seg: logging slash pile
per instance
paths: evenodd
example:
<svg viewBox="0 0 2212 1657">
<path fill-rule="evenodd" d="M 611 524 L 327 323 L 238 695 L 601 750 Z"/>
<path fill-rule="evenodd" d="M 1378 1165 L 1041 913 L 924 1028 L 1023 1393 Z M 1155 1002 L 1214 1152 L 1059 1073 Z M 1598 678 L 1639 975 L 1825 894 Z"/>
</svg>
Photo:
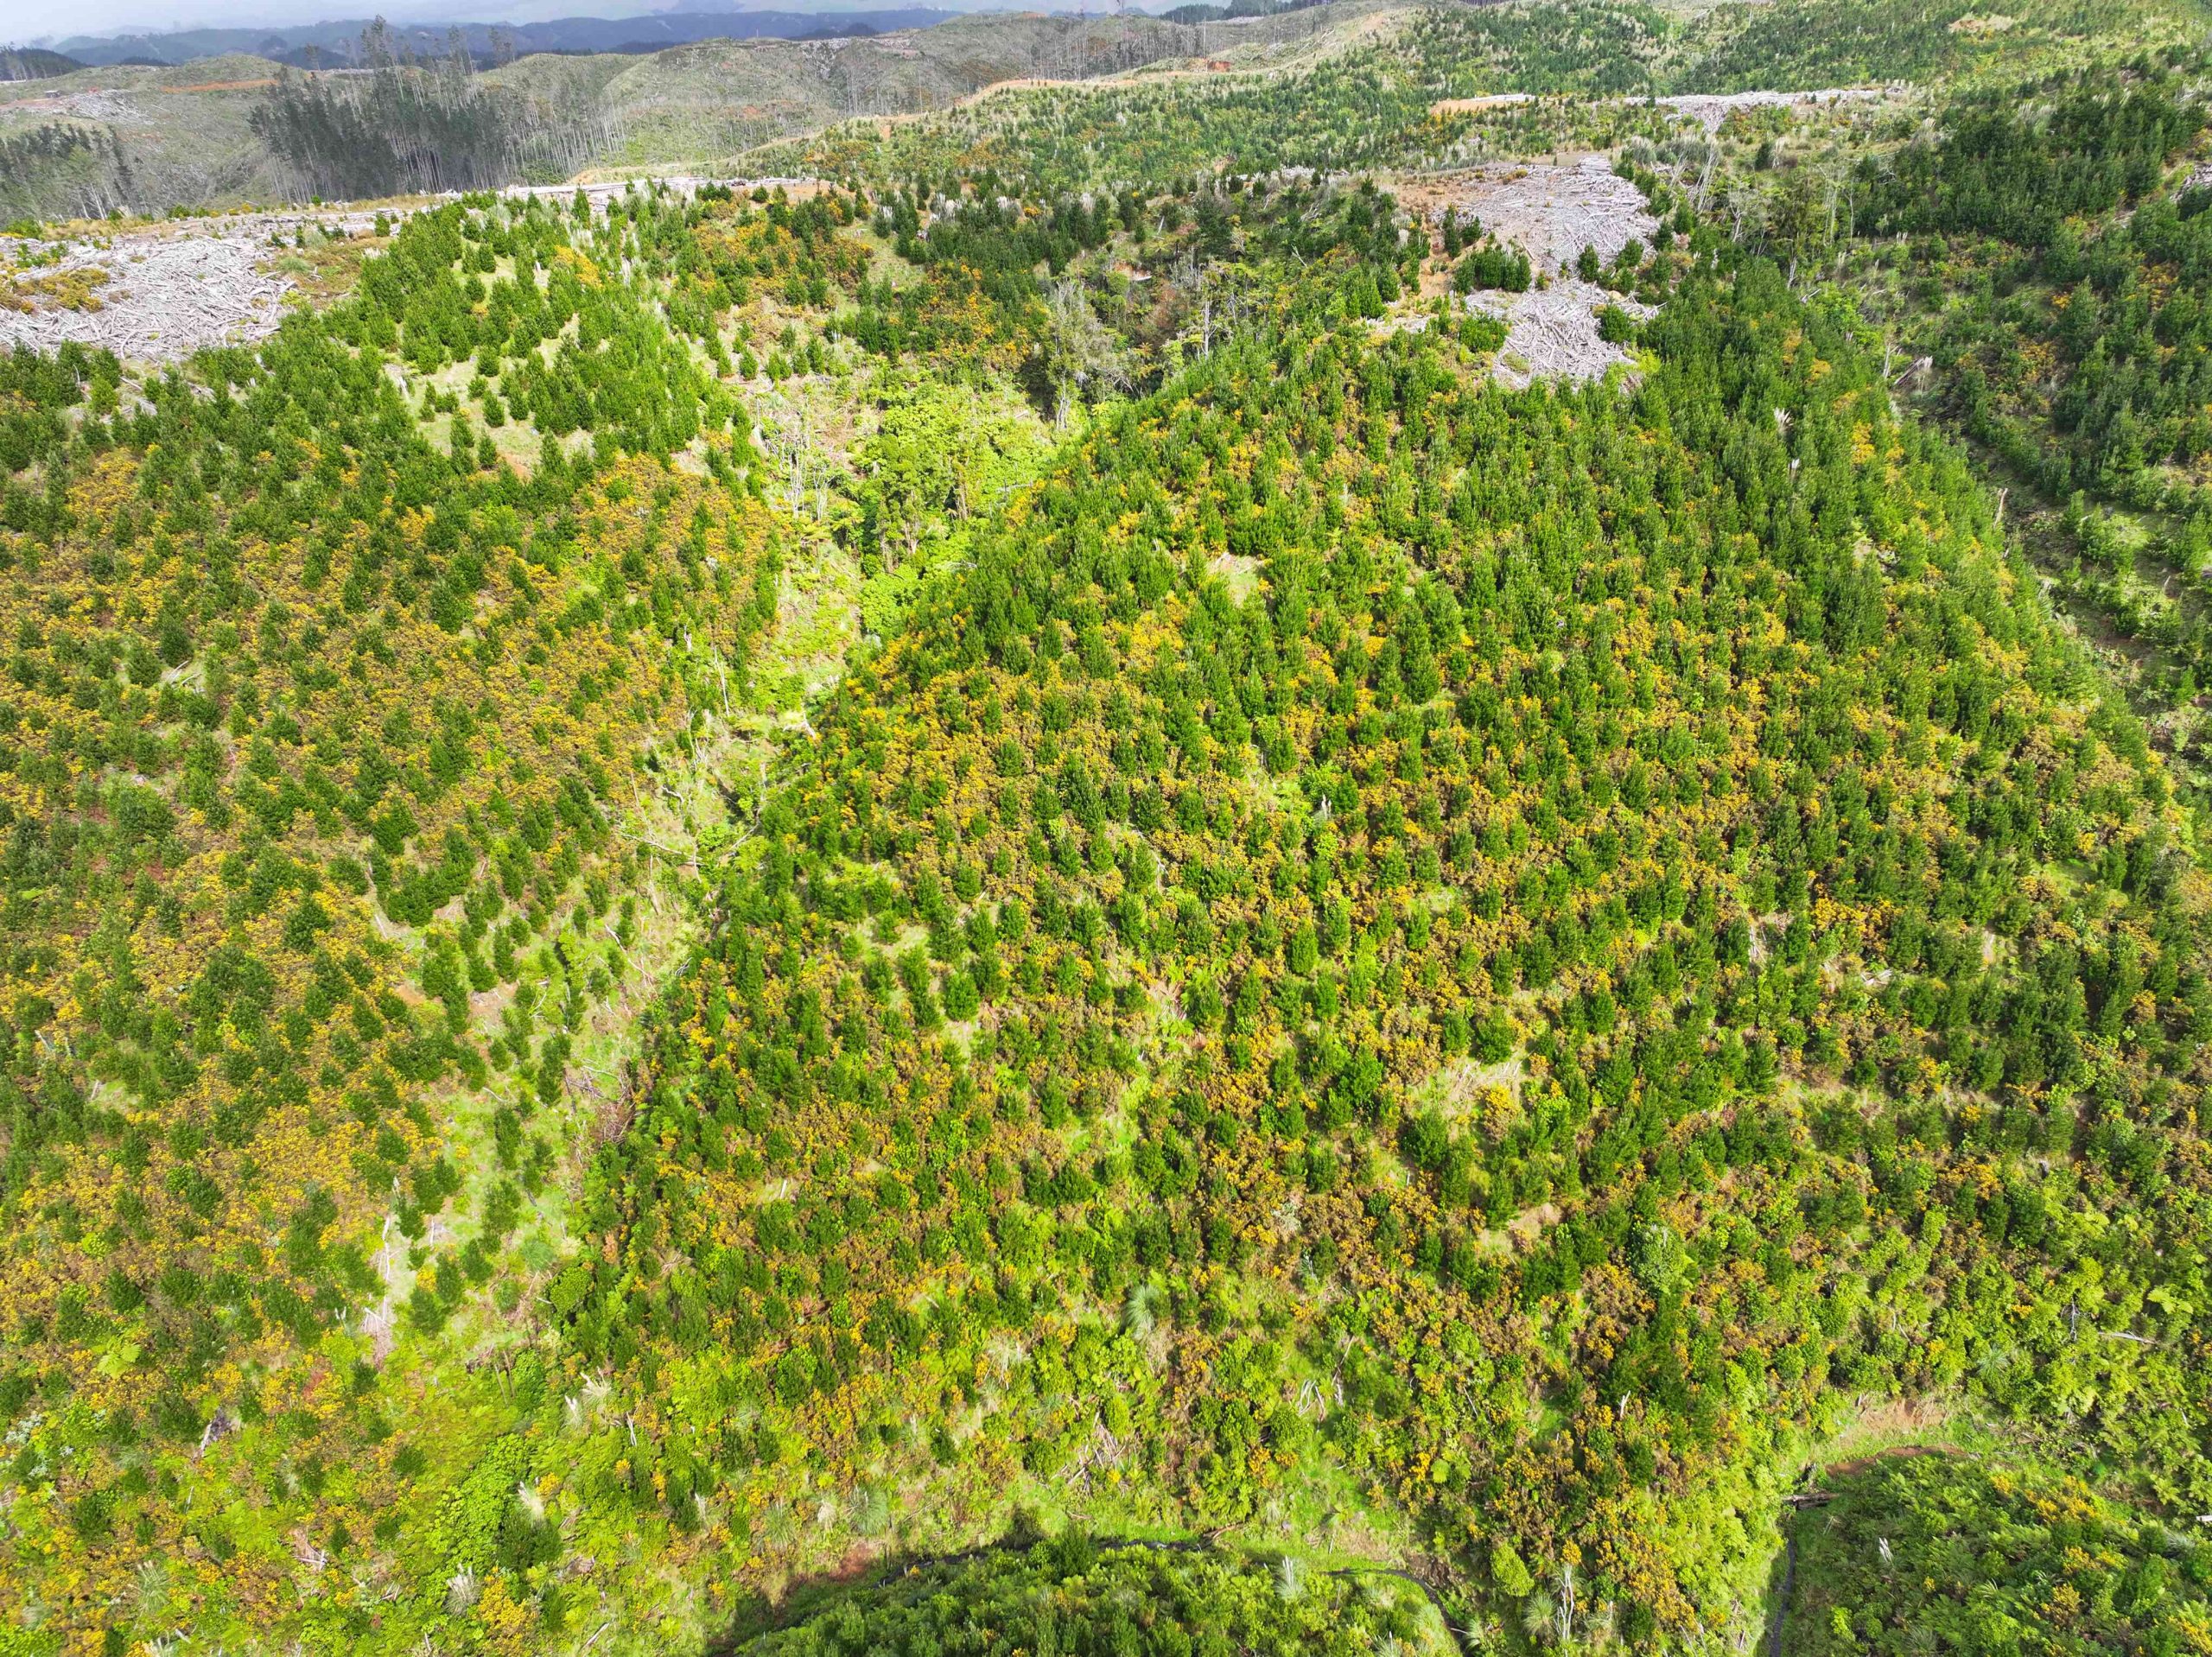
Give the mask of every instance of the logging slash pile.
<svg viewBox="0 0 2212 1657">
<path fill-rule="evenodd" d="M 1526 254 L 1537 283 L 1524 293 L 1479 289 L 1463 300 L 1468 310 L 1503 320 L 1509 329 L 1492 370 L 1501 380 L 1520 387 L 1540 378 L 1593 379 L 1632 359 L 1599 334 L 1599 312 L 1611 304 L 1640 319 L 1649 308 L 1573 275 L 1584 248 L 1594 248 L 1600 263 L 1610 268 L 1631 239 L 1649 245 L 1659 225 L 1636 183 L 1616 174 L 1607 156 L 1594 153 L 1571 165 L 1526 164 L 1486 168 L 1439 181 L 1440 188 L 1422 194 L 1424 212 L 1439 225 L 1447 207 L 1456 212 L 1462 224 L 1473 218 L 1484 233 Z"/>
<path fill-rule="evenodd" d="M 180 361 L 208 346 L 252 342 L 275 333 L 296 283 L 275 263 L 300 230 L 350 238 L 367 234 L 379 219 L 391 224 L 458 198 L 449 193 L 363 206 L 240 213 L 186 224 L 159 224 L 60 242 L 0 236 L 0 352 L 21 346 L 49 351 L 67 341 L 106 349 L 128 360 Z M 565 204 L 580 198 L 601 214 L 620 197 L 639 190 L 688 197 L 709 182 L 741 192 L 760 187 L 782 189 L 791 200 L 804 200 L 821 187 L 817 181 L 804 178 L 715 180 L 683 175 L 645 183 L 620 181 L 512 188 L 498 193 L 512 202 L 539 198 Z"/>
<path fill-rule="evenodd" d="M 1883 100 L 1893 95 L 1895 89 L 1878 87 L 1843 87 L 1798 92 L 1758 90 L 1722 94 L 1681 94 L 1660 98 L 1656 102 L 1701 124 L 1708 136 L 1716 132 L 1730 113 L 1741 109 L 1776 107 L 1806 107 Z"/>
<path fill-rule="evenodd" d="M 1465 219 L 1471 213 L 1485 231 L 1525 251 L 1537 273 L 1571 269 L 1585 245 L 1595 245 L 1601 261 L 1609 264 L 1631 237 L 1648 243 L 1657 225 L 1641 193 L 1631 181 L 1617 175 L 1606 156 L 1593 155 L 1573 165 L 1523 165 L 1488 168 L 1467 175 L 1446 198 Z"/>
<path fill-rule="evenodd" d="M 1633 360 L 1621 346 L 1604 340 L 1599 333 L 1599 313 L 1610 304 L 1641 321 L 1652 314 L 1652 308 L 1577 278 L 1555 276 L 1548 286 L 1522 293 L 1484 290 L 1466 296 L 1470 310 L 1504 320 L 1509 332 L 1497 354 L 1493 371 L 1499 380 L 1522 388 L 1541 378 L 1596 379 L 1615 365 L 1629 365 Z"/>
<path fill-rule="evenodd" d="M 58 259 L 31 277 L 9 276 L 10 289 L 30 296 L 29 308 L 0 308 L 0 349 L 26 346 L 48 351 L 68 340 L 110 350 L 128 359 L 179 360 L 206 346 L 265 338 L 277 327 L 291 279 L 261 269 L 270 251 L 265 238 L 229 231 L 220 233 L 118 237 L 105 246 L 90 241 L 65 244 Z M 97 284 L 98 306 L 40 302 L 36 295 L 56 276 L 98 270 L 107 279 Z M 0 251 L 11 263 L 51 251 L 51 244 L 0 242 Z"/>
</svg>

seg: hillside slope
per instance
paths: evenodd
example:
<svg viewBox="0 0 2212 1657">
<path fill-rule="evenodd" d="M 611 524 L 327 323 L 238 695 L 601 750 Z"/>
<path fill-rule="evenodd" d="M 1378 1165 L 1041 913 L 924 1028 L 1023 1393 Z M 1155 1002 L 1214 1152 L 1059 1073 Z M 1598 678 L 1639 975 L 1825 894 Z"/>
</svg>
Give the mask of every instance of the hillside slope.
<svg viewBox="0 0 2212 1657">
<path fill-rule="evenodd" d="M 1643 7 L 1325 10 L 1266 22 L 1230 58 L 1023 86 L 768 146 L 806 185 L 577 187 L 230 227 L 310 299 L 251 343 L 125 363 L 81 345 L 0 358 L 0 1649 L 26 1657 L 236 1647 L 627 1657 L 1398 1652 L 1662 1654 L 2043 1645 L 2172 1657 L 2204 1643 L 2212 1484 L 2212 841 L 2171 733 L 2134 715 L 1981 442 L 2078 490 L 2085 542 L 2202 504 L 2206 63 L 2185 42 L 2071 65 L 2103 13 L 2030 12 L 2005 29 L 1901 10 L 1870 36 L 1958 78 L 1892 96 L 1662 100 L 1709 38 Z M 665 137 L 721 119 L 710 71 L 678 57 L 359 85 L 360 129 L 285 85 L 327 166 L 508 166 L 576 136 L 499 111 L 616 98 Z M 53 244 L 11 237 L 6 302 L 56 319 L 162 272 L 133 229 L 105 287 Z M 1860 52 L 1849 32 L 1769 41 L 1777 80 Z"/>
<path fill-rule="evenodd" d="M 1185 1542 L 1230 1527 L 1306 1570 L 1389 1562 L 1430 1584 L 1458 1625 L 1659 1650 L 1743 1631 L 1791 1470 L 1873 1399 L 1972 1407 L 2052 1456 L 2096 1457 L 2145 1503 L 2201 1511 L 2208 981 L 2205 882 L 2163 769 L 2048 612 L 1957 452 L 1897 408 L 1864 327 L 1703 227 L 1641 256 L 1637 382 L 1505 388 L 1484 319 L 1414 297 L 1432 258 L 1386 193 L 1288 177 L 1121 196 L 660 199 L 450 206 L 410 221 L 332 309 L 170 377 L 88 358 L 10 360 L 7 746 L 6 1411 L 7 1611 L 76 1640 L 266 1633 L 372 1650 L 702 1646 L 764 1597 L 875 1552 L 957 1553 L 1018 1520 Z M 866 644 L 836 622 L 838 562 L 858 568 Z M 1025 381 L 1060 434 L 1046 443 L 999 400 Z M 1024 1578 L 1014 1599 L 1085 1606 L 1084 1589 Z"/>
<path fill-rule="evenodd" d="M 1138 15 L 1096 19 L 1021 14 L 956 19 L 931 29 L 834 41 L 712 41 L 646 55 L 534 55 L 476 76 L 449 64 L 314 76 L 251 55 L 207 58 L 174 67 L 99 67 L 40 81 L 0 106 L 0 214 L 28 218 L 103 217 L 111 209 L 159 215 L 175 208 L 554 182 L 590 168 L 707 167 L 764 143 L 857 115 L 897 115 L 946 107 L 986 86 L 1027 77 L 1080 79 L 1294 36 L 1313 26 L 1295 17 L 1181 27 Z"/>
<path fill-rule="evenodd" d="M 12 218 L 105 217 L 111 210 L 159 215 L 175 207 L 218 207 L 287 196 L 285 171 L 251 132 L 251 119 L 280 69 L 259 57 L 225 56 L 172 68 L 130 66 L 79 70 L 0 96 L 0 210 Z"/>
</svg>

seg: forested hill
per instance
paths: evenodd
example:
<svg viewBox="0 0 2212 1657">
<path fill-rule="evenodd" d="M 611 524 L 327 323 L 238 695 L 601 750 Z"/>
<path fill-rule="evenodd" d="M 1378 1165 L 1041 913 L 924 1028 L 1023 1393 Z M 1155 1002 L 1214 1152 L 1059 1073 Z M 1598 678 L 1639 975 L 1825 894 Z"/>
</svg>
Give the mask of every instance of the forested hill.
<svg viewBox="0 0 2212 1657">
<path fill-rule="evenodd" d="M 2135 1206 L 2189 1174 L 2207 1023 L 2200 877 L 2178 849 L 2158 770 L 2042 616 L 1955 453 L 1899 422 L 1847 314 L 1802 307 L 1758 266 L 1727 285 L 1694 277 L 1649 334 L 1658 362 L 1636 397 L 1468 387 L 1448 346 L 1298 327 L 1254 337 L 1107 422 L 976 549 L 974 568 L 830 705 L 751 870 L 730 878 L 719 940 L 663 1010 L 638 1132 L 601 1155 L 585 1204 L 620 1247 L 559 1286 L 575 1347 L 677 1398 L 734 1393 L 892 1489 L 945 1479 L 950 1501 L 1016 1476 L 1161 1486 L 1211 1524 L 1268 1514 L 1313 1457 L 1405 1504 L 1442 1547 L 1478 1538 L 1483 1581 L 1510 1594 L 1570 1567 L 1637 1639 L 1722 1623 L 1734 1586 L 1702 1546 L 1718 1511 L 1859 1394 L 1941 1391 L 1967 1376 L 2031 1432 L 2088 1389 L 2139 1400 L 2101 1427 L 2169 1489 L 2204 1489 L 2186 1414 L 2203 1375 L 2187 1358 L 2188 1222 Z M 654 1416 L 672 1489 L 705 1490 L 762 1455 L 673 1406 Z M 2082 1336 L 2083 1273 L 2105 1307 L 2166 1305 L 2182 1345 Z M 952 1428 L 930 1459 L 875 1431 L 937 1418 Z"/>
<path fill-rule="evenodd" d="M 62 75 L 84 67 L 81 63 L 60 53 L 37 48 L 10 48 L 0 52 L 0 81 L 36 79 Z"/>
<path fill-rule="evenodd" d="M 1720 1520 L 1866 1394 L 1974 1391 L 2030 1439 L 2092 1395 L 2133 1400 L 2081 1422 L 2150 1489 L 2197 1502 L 2194 1120 L 2208 1021 L 2202 898 L 2158 767 L 2049 621 L 1956 453 L 1897 412 L 1848 309 L 1789 295 L 1772 265 L 1684 260 L 1639 389 L 1504 390 L 1473 373 L 1488 343 L 1428 329 L 1374 337 L 1341 307 L 1367 243 L 1309 265 L 1263 321 L 1142 399 L 1110 408 L 971 528 L 968 566 L 924 584 L 912 622 L 817 709 L 713 890 L 707 943 L 654 1003 L 620 1096 L 569 1067 L 648 920 L 611 900 L 666 831 L 611 828 L 649 731 L 709 739 L 728 682 L 702 647 L 769 614 L 740 601 L 774 515 L 716 492 L 745 456 L 636 302 L 584 280 L 626 250 L 636 271 L 831 246 L 842 206 L 766 218 L 714 205 L 613 218 L 580 244 L 549 213 L 420 220 L 346 305 L 226 368 L 213 403 L 150 383 L 130 415 L 97 361 L 18 384 L 58 414 L 85 375 L 92 418 L 25 429 L 52 486 L 14 502 L 18 967 L 58 989 L 18 1002 L 15 1406 L 26 1420 L 15 1545 L 78 1562 L 56 1614 L 84 1617 L 154 1544 L 203 1561 L 199 1625 L 272 1612 L 403 1644 L 435 1628 L 569 1628 L 575 1566 L 643 1525 L 677 1578 L 748 1577 L 822 1546 L 782 1532 L 791 1479 L 824 1476 L 828 1533 L 960 1533 L 1016 1488 L 1085 1495 L 1093 1520 L 1280 1524 L 1325 1489 L 1402 1514 L 1472 1603 L 1608 1616 L 1643 1643 L 1725 1627 L 1748 1561 Z M 441 406 L 453 458 L 428 447 L 378 364 L 391 349 L 425 372 L 467 340 L 545 441 L 529 483 Z M 597 347 L 541 379 L 525 341 L 573 316 Z M 480 282 L 480 261 L 550 273 L 539 300 Z M 709 476 L 614 461 L 698 441 Z M 531 1119 L 551 1107 L 588 1154 L 574 1176 Z M 349 1559 L 389 1585 L 371 1609 L 330 1589 Z M 546 1182 L 581 1176 L 569 1256 Z M 494 1361 L 474 1381 L 437 1362 L 464 1335 Z M 596 464 L 553 441 L 581 416 L 601 430 Z"/>
<path fill-rule="evenodd" d="M 1802 42 L 1800 68 L 1861 38 L 2033 69 L 2031 81 L 1729 103 L 1619 97 L 1614 47 L 1712 53 L 1752 24 L 1535 7 L 1427 13 L 1285 73 L 1039 87 L 811 140 L 805 184 L 575 190 L 6 239 L 5 324 L 73 341 L 0 362 L 0 1657 L 209 1651 L 1047 1653 L 2105 1650 L 2173 1657 L 2206 1644 L 2212 1271 L 2212 859 L 2171 708 L 2146 724 L 2050 538 L 2196 503 L 2205 66 L 2190 47 L 2064 66 L 2094 18 L 2031 11 L 2013 33 L 1935 15 Z M 79 341 L 213 270 L 291 277 L 246 340 L 125 359 Z M 1496 76 L 1571 90 L 1486 103 Z"/>
</svg>

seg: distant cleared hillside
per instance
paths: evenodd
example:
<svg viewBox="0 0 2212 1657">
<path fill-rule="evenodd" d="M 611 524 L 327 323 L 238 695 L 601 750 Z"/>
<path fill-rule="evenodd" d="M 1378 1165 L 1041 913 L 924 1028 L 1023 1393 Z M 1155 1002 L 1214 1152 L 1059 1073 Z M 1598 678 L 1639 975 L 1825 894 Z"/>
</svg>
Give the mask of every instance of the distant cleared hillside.
<svg viewBox="0 0 2212 1657">
<path fill-rule="evenodd" d="M 280 67 L 259 58 L 231 55 L 173 67 L 118 67 L 84 69 L 27 86 L 12 98 L 0 92 L 0 212 L 10 217 L 101 216 L 112 208 L 160 213 L 176 206 L 221 206 L 275 200 L 284 192 L 282 171 L 250 130 L 251 111 L 273 86 Z"/>
<path fill-rule="evenodd" d="M 0 212 L 50 219 L 307 198 L 347 199 L 404 192 L 560 181 L 588 168 L 703 164 L 852 117 L 941 110 L 986 86 L 1014 79 L 1087 79 L 1312 29 L 1312 22 L 1287 17 L 1185 27 L 1141 16 L 1087 19 L 1026 13 L 960 17 L 928 29 L 831 40 L 721 39 L 645 54 L 532 55 L 478 74 L 453 60 L 311 75 L 258 55 L 237 54 L 168 67 L 107 66 L 76 70 L 0 103 Z M 1340 3 L 1329 10 L 1351 16 L 1366 10 Z"/>
<path fill-rule="evenodd" d="M 626 68 L 606 85 L 603 109 L 617 137 L 607 160 L 616 165 L 656 165 L 731 156 L 763 143 L 853 116 L 913 113 L 941 109 L 992 84 L 1019 78 L 1086 79 L 1208 52 L 1220 30 L 1170 24 L 1146 16 L 1079 19 L 1032 14 L 965 18 L 923 31 L 872 39 L 822 42 L 709 41 L 664 53 Z M 543 73 L 527 62 L 507 73 Z"/>
<path fill-rule="evenodd" d="M 1020 126 L 1028 159 L 1065 181 L 1141 175 L 1162 165 L 1284 164 L 1321 152 L 1387 165 L 1448 140 L 1445 128 L 1401 121 L 1395 148 L 1344 149 L 1385 103 L 1409 116 L 1437 100 L 1563 89 L 1609 97 L 2044 73 L 2073 62 L 2088 39 L 2128 34 L 2150 47 L 2201 29 L 2202 0 L 2045 0 L 2014 6 L 2001 30 L 1976 27 L 1968 0 L 1787 0 L 1712 7 L 1335 0 L 1275 15 L 1182 23 L 1135 13 L 1084 18 L 1028 12 L 959 16 L 928 28 L 829 39 L 713 39 L 644 54 L 539 53 L 474 73 L 491 35 L 465 37 L 467 55 L 425 58 L 423 31 L 385 31 L 369 43 L 385 67 L 307 73 L 257 54 L 202 58 L 181 66 L 89 67 L 0 98 L 0 212 L 41 218 L 488 187 L 632 168 L 924 173 L 972 161 Z M 690 13 L 655 20 L 590 21 L 548 28 L 689 27 Z M 973 94 L 1011 81 L 1020 89 L 973 108 Z M 780 13 L 728 16 L 729 29 L 753 28 Z M 299 55 L 299 40 L 270 36 L 270 49 Z"/>
</svg>

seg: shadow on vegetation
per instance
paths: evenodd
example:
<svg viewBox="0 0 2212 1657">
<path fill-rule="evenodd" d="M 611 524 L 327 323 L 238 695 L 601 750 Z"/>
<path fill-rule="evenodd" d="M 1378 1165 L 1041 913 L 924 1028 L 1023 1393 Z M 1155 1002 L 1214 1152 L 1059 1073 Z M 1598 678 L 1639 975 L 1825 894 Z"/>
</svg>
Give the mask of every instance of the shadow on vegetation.
<svg viewBox="0 0 2212 1657">
<path fill-rule="evenodd" d="M 707 1642 L 707 1657 L 734 1657 L 766 1635 L 804 1623 L 850 1597 L 876 1593 L 937 1574 L 949 1585 L 953 1570 L 991 1555 L 1046 1551 L 1056 1575 L 1063 1578 L 1082 1576 L 1105 1553 L 1135 1551 L 1188 1554 L 1234 1551 L 1217 1549 L 1219 1532 L 1184 1538 L 1097 1538 L 1075 1528 L 1048 1537 L 1034 1513 L 1018 1508 L 1003 1534 L 997 1540 L 953 1552 L 932 1554 L 891 1552 L 854 1567 L 828 1571 L 792 1583 L 781 1600 L 772 1603 L 756 1591 L 747 1596 L 723 1631 Z M 1383 1576 L 1398 1579 L 1419 1589 L 1460 1651 L 1472 1653 L 1468 1637 L 1438 1589 L 1409 1571 L 1384 1565 L 1351 1565 L 1313 1573 L 1332 1578 Z M 1274 1563 L 1284 1556 L 1264 1548 L 1245 1557 L 1251 1563 Z"/>
</svg>

